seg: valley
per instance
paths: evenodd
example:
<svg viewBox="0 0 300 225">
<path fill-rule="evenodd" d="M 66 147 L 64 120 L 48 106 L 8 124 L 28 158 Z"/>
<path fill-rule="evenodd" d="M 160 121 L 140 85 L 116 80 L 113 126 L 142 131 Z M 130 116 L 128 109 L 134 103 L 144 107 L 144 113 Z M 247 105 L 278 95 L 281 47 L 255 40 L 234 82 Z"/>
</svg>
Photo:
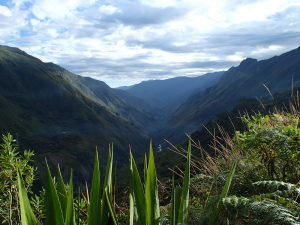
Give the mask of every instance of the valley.
<svg viewBox="0 0 300 225">
<path fill-rule="evenodd" d="M 184 142 L 186 138 L 185 134 L 190 134 L 201 131 L 203 126 L 216 117 L 220 113 L 232 110 L 240 100 L 247 98 L 261 98 L 287 91 L 300 86 L 300 48 L 291 51 L 265 60 L 245 59 L 237 66 L 225 71 L 206 74 L 198 77 L 180 77 L 163 80 L 150 80 L 132 86 L 116 88 L 111 88 L 104 82 L 87 77 L 76 75 L 53 63 L 45 63 L 19 49 L 0 45 L 0 130 L 2 134 L 11 133 L 17 138 L 18 143 L 22 147 L 35 150 L 38 164 L 40 168 L 46 156 L 51 165 L 61 164 L 63 173 L 76 166 L 75 175 L 79 182 L 89 178 L 92 160 L 96 146 L 105 158 L 105 150 L 109 144 L 113 143 L 118 166 L 122 167 L 127 161 L 129 147 L 137 157 L 142 157 L 147 150 L 147 143 L 152 139 L 156 150 L 159 145 L 162 150 L 168 146 L 164 140 L 176 144 Z M 198 135 L 193 135 L 196 141 Z"/>
</svg>

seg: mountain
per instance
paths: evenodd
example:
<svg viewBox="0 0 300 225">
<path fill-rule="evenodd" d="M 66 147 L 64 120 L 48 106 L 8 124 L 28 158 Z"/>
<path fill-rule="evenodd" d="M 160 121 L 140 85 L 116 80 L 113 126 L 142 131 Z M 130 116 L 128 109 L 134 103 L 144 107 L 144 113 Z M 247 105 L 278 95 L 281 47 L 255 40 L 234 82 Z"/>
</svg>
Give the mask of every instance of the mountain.
<svg viewBox="0 0 300 225">
<path fill-rule="evenodd" d="M 117 116 L 121 117 L 126 120 L 132 123 L 139 128 L 142 129 L 149 126 L 153 123 L 154 119 L 151 114 L 149 108 L 150 108 L 145 102 L 143 106 L 142 101 L 133 97 L 130 97 L 125 94 L 120 94 L 121 91 L 110 88 L 107 84 L 101 81 L 90 78 L 72 74 L 56 65 L 52 64 L 58 69 L 62 69 L 65 73 L 64 78 L 70 83 L 80 92 L 88 98 L 93 101 L 100 105 L 105 107 L 109 111 Z"/>
<path fill-rule="evenodd" d="M 156 110 L 161 110 L 167 113 L 171 112 L 175 109 L 189 96 L 196 91 L 197 92 L 203 91 L 213 85 L 216 84 L 221 77 L 224 72 L 215 72 L 196 77 L 179 77 L 162 80 L 154 80 L 144 81 L 138 84 L 131 86 L 120 87 L 120 89 L 124 90 L 131 95 L 140 98 L 146 102 Z"/>
<path fill-rule="evenodd" d="M 289 90 L 294 86 L 300 86 L 300 46 L 299 48 L 278 56 L 265 60 L 258 61 L 255 59 L 248 58 L 241 62 L 239 66 L 233 67 L 226 71 L 218 82 L 204 92 L 200 92 L 189 97 L 174 113 L 166 125 L 164 130 L 160 134 L 171 141 L 180 141 L 184 137 L 184 133 L 190 133 L 203 127 L 201 126 L 216 116 L 215 115 L 221 112 L 230 111 L 241 98 L 249 98 L 262 97 Z"/>
<path fill-rule="evenodd" d="M 163 139 L 160 131 L 164 129 L 169 118 L 172 114 L 188 97 L 194 93 L 205 91 L 208 88 L 217 83 L 223 74 L 223 72 L 216 72 L 214 73 L 207 74 L 197 77 L 179 77 L 163 80 L 154 80 L 144 81 L 138 84 L 131 86 L 125 86 L 115 89 L 119 94 L 120 97 L 127 100 L 127 102 L 136 107 L 141 111 L 144 112 L 152 118 L 152 122 L 143 128 L 155 140 Z"/>
<path fill-rule="evenodd" d="M 240 131 L 242 132 L 247 130 L 246 124 L 242 122 L 241 115 L 245 115 L 251 116 L 259 112 L 261 115 L 268 115 L 272 112 L 292 112 L 293 108 L 299 110 L 299 100 L 298 96 L 300 91 L 300 88 L 295 88 L 291 90 L 273 95 L 273 97 L 269 96 L 258 99 L 252 98 L 244 98 L 238 101 L 232 110 L 220 113 L 215 116 L 216 117 L 205 124 L 205 129 L 200 129 L 192 133 L 190 136 L 195 143 L 200 143 L 203 150 L 211 154 L 216 154 L 214 147 L 215 147 L 213 135 L 218 138 L 219 144 L 221 143 L 225 145 L 223 136 L 233 137 L 236 131 Z M 171 168 L 180 164 L 184 164 L 185 158 L 169 149 L 170 145 L 168 145 L 166 149 L 158 154 L 156 158 L 157 164 L 157 169 L 160 177 L 170 177 L 170 171 L 167 171 L 163 168 Z M 185 140 L 179 145 L 176 147 L 185 149 L 187 148 L 189 139 L 185 138 Z M 194 156 L 203 157 L 203 152 L 195 149 L 193 152 Z"/>
<path fill-rule="evenodd" d="M 95 153 L 95 148 L 97 144 L 101 156 L 105 157 L 109 143 L 113 142 L 117 161 L 121 164 L 127 161 L 128 148 L 129 144 L 136 155 L 143 155 L 149 139 L 146 133 L 139 128 L 145 126 L 153 120 L 146 112 L 140 111 L 131 105 L 116 92 L 103 82 L 76 75 L 52 63 L 44 63 L 38 59 L 33 57 L 18 49 L 0 45 L 0 133 L 12 132 L 21 146 L 35 150 L 38 164 L 43 164 L 45 155 L 51 164 L 60 163 L 64 171 L 71 167 L 75 168 L 75 177 L 83 179 L 89 179 L 92 160 Z"/>
</svg>

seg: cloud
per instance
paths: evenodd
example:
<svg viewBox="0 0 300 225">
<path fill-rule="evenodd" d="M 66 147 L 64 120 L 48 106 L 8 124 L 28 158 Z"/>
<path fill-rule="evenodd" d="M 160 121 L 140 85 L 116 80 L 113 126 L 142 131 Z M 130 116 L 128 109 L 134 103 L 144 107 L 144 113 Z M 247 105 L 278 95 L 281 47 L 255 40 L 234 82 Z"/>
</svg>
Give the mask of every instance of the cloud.
<svg viewBox="0 0 300 225">
<path fill-rule="evenodd" d="M 5 6 L 0 5 L 0 15 L 7 17 L 10 17 L 12 14 L 10 10 Z"/>
<path fill-rule="evenodd" d="M 58 0 L 36 0 L 33 5 L 31 10 L 34 15 L 39 19 L 47 19 L 45 18 L 54 19 L 58 19 L 65 18 L 72 15 L 78 8 L 83 7 L 85 7 L 84 8 L 89 6 L 95 2 L 95 0 L 62 0 L 64 1 Z"/>
<path fill-rule="evenodd" d="M 136 82 L 147 79 L 167 78 L 181 75 L 194 76 L 218 70 L 223 70 L 236 65 L 242 60 L 247 57 L 262 59 L 285 52 L 299 46 L 300 24 L 298 17 L 300 13 L 300 2 L 293 0 L 212 0 L 208 1 L 188 0 L 167 0 L 163 1 L 153 0 L 100 0 L 10 0 L 0 7 L 0 43 L 19 47 L 31 54 L 45 61 L 51 61 L 65 67 L 73 72 L 107 81 L 111 84 Z"/>
</svg>

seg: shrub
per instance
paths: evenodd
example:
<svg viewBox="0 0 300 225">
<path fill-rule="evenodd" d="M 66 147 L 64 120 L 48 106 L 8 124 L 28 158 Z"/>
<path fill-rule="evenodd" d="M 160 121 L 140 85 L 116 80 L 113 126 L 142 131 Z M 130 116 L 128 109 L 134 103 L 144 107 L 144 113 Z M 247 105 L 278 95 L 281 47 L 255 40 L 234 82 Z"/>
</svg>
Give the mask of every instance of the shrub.
<svg viewBox="0 0 300 225">
<path fill-rule="evenodd" d="M 249 118 L 244 117 L 243 119 L 248 126 L 249 130 L 243 133 L 237 133 L 235 138 L 236 144 L 236 148 L 245 156 L 244 161 L 247 165 L 246 166 L 252 168 L 251 172 L 258 173 L 261 179 L 273 179 L 292 182 L 295 183 L 300 180 L 300 172 L 299 168 L 300 158 L 300 124 L 298 115 L 292 114 L 275 114 L 264 116 L 257 114 Z"/>
<path fill-rule="evenodd" d="M 28 192 L 31 193 L 31 187 L 35 178 L 36 172 L 36 168 L 31 165 L 33 155 L 34 155 L 32 151 L 26 150 L 21 155 L 18 151 L 18 146 L 13 138 L 11 134 L 2 136 L 2 142 L 0 145 L 0 223 L 4 224 L 15 225 L 20 224 L 20 216 L 18 194 L 17 171 L 20 171 L 24 179 L 25 187 Z"/>
</svg>

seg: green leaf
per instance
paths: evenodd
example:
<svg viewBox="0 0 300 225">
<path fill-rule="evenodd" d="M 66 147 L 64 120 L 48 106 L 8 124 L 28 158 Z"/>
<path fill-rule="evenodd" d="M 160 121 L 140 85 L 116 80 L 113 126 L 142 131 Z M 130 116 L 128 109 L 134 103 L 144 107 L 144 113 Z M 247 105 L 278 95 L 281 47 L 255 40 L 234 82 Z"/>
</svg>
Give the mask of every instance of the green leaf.
<svg viewBox="0 0 300 225">
<path fill-rule="evenodd" d="M 67 201 L 66 199 L 67 206 L 65 212 L 66 210 L 65 217 L 65 225 L 74 225 L 76 224 L 75 221 L 74 207 L 73 192 L 73 172 L 71 172 L 70 181 L 68 186 L 67 197 Z"/>
<path fill-rule="evenodd" d="M 179 187 L 175 187 L 174 180 L 174 176 L 173 174 L 172 183 L 172 191 L 171 208 L 171 225 L 177 225 L 178 214 L 180 207 L 181 199 L 181 195 L 182 189 Z"/>
<path fill-rule="evenodd" d="M 222 199 L 226 197 L 229 191 L 232 181 L 235 171 L 237 165 L 237 161 L 233 161 L 235 162 L 231 165 L 230 171 L 226 179 L 226 181 L 221 193 L 219 196 L 219 199 L 215 208 L 214 208 L 212 216 L 209 221 L 209 225 L 216 225 L 220 212 Z"/>
<path fill-rule="evenodd" d="M 148 168 L 147 163 L 147 156 L 145 152 L 144 159 L 144 172 L 143 170 L 144 174 L 144 183 L 146 183 L 147 177 L 147 166 Z"/>
<path fill-rule="evenodd" d="M 30 205 L 30 202 L 28 198 L 27 193 L 23 180 L 19 171 L 18 171 L 17 175 L 19 194 L 20 207 L 21 215 L 21 221 L 22 225 L 40 225 L 39 221 L 37 219 L 33 213 L 32 209 Z"/>
<path fill-rule="evenodd" d="M 46 202 L 46 225 L 63 225 L 64 223 L 63 215 L 61 206 L 57 191 L 48 165 L 46 161 L 46 184 L 45 188 L 46 192 L 45 198 Z"/>
<path fill-rule="evenodd" d="M 191 140 L 189 140 L 188 149 L 187 161 L 186 163 L 184 177 L 183 184 L 181 192 L 182 192 L 181 195 L 180 206 L 178 214 L 177 224 L 187 224 L 188 213 L 189 197 L 190 176 L 190 172 L 191 156 Z"/>
<path fill-rule="evenodd" d="M 106 200 L 109 210 L 110 215 L 113 223 L 114 225 L 118 225 L 116 217 L 116 214 L 113 207 L 112 202 L 110 198 L 109 194 L 106 188 L 105 187 L 104 193 L 105 191 Z"/>
<path fill-rule="evenodd" d="M 152 143 L 153 142 L 150 142 L 149 155 L 149 159 L 148 164 L 146 181 L 145 190 L 146 209 L 146 213 L 147 225 L 154 225 L 159 224 L 160 215 L 159 202 L 158 196 L 157 181 L 156 171 L 153 152 Z"/>
<path fill-rule="evenodd" d="M 106 172 L 104 182 L 102 197 L 101 217 L 101 222 L 100 224 L 106 225 L 108 222 L 110 218 L 109 205 L 108 201 L 105 199 L 107 198 L 106 195 L 108 195 L 110 203 L 112 200 L 112 179 L 113 161 L 113 155 L 112 150 L 109 146 L 108 158 L 107 159 Z"/>
<path fill-rule="evenodd" d="M 96 152 L 94 163 L 94 167 L 93 174 L 91 191 L 90 202 L 88 213 L 88 225 L 98 225 L 100 220 L 101 205 L 100 198 L 100 174 L 99 165 L 98 152 Z"/>
<path fill-rule="evenodd" d="M 134 159 L 131 152 L 130 153 L 130 217 L 129 221 L 133 221 L 133 213 L 134 215 L 135 213 L 136 217 L 137 224 L 146 224 L 145 199 L 145 194 L 143 188 L 143 187 L 139 173 Z"/>
<path fill-rule="evenodd" d="M 133 196 L 130 189 L 129 198 L 129 213 L 127 219 L 127 225 L 134 225 L 134 211 L 135 213 L 134 200 Z"/>
<path fill-rule="evenodd" d="M 60 168 L 58 165 L 58 172 L 57 189 L 58 195 L 60 202 L 63 214 L 64 215 L 66 214 L 67 204 L 67 195 L 66 186 L 63 180 L 63 179 Z"/>
</svg>

